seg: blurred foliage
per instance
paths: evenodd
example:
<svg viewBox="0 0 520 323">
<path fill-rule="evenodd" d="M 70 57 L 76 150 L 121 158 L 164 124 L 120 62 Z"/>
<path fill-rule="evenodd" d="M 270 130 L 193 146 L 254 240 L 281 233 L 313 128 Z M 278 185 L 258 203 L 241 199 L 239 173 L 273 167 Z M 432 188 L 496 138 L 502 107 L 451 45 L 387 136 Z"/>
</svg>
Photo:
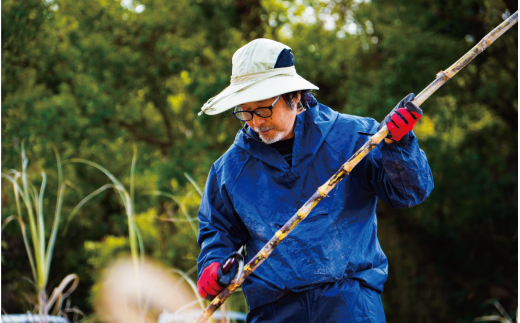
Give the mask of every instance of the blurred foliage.
<svg viewBox="0 0 520 323">
<path fill-rule="evenodd" d="M 136 208 L 147 254 L 172 267 L 187 271 L 195 266 L 198 249 L 192 229 L 187 222 L 162 221 L 156 218 L 184 218 L 180 206 L 171 200 L 146 194 L 158 190 L 190 199 L 187 210 L 194 218 L 197 210 L 197 197 L 183 173 L 188 172 L 202 188 L 211 164 L 231 145 L 240 124 L 227 115 L 196 117 L 203 103 L 229 84 L 231 58 L 234 51 L 254 38 L 264 37 L 282 41 L 293 48 L 298 73 L 320 87 L 316 99 L 340 112 L 382 119 L 402 97 L 411 92 L 418 93 L 433 80 L 437 71 L 447 68 L 518 7 L 518 1 L 506 0 L 421 1 L 359 0 L 316 1 L 238 0 L 147 0 L 138 1 L 4 0 L 2 4 L 2 171 L 20 167 L 20 140 L 27 139 L 31 175 L 46 169 L 51 192 L 57 177 L 51 146 L 56 146 L 64 159 L 84 158 L 105 166 L 128 187 L 133 143 L 140 149 L 135 174 Z M 486 300 L 497 299 L 512 315 L 517 307 L 518 86 L 518 26 L 512 28 L 422 105 L 425 115 L 415 129 L 432 167 L 436 188 L 424 204 L 407 210 L 394 210 L 380 202 L 378 208 L 380 241 L 390 261 L 390 274 L 382 297 L 388 321 L 408 322 L 472 321 L 474 317 L 494 314 Z M 64 275 L 75 271 L 82 283 L 72 295 L 72 302 L 88 313 L 92 311 L 89 295 L 97 276 L 105 264 L 117 254 L 128 252 L 126 215 L 114 191 L 107 191 L 87 203 L 63 237 L 57 241 L 49 286 L 55 286 Z M 31 285 L 19 277 L 31 275 L 18 227 L 11 225 L 2 234 L 2 306 L 8 313 L 22 312 L 29 307 Z M 86 165 L 66 164 L 63 176 L 79 188 L 65 193 L 63 212 L 66 216 L 81 199 L 108 181 L 102 173 Z M 2 180 L 2 220 L 16 212 L 12 196 Z M 55 204 L 55 196 L 48 195 L 43 203 Z"/>
</svg>

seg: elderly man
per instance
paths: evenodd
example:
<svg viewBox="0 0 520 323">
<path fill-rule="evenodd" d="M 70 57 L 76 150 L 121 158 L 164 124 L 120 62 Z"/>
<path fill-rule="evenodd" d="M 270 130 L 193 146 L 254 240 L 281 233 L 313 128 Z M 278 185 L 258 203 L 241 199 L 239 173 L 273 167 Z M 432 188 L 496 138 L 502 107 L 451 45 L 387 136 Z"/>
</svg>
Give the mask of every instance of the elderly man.
<svg viewBox="0 0 520 323">
<path fill-rule="evenodd" d="M 364 144 L 368 134 L 376 132 L 380 124 L 373 119 L 341 114 L 317 102 L 310 92 L 319 88 L 296 74 L 294 56 L 286 45 L 268 39 L 257 39 L 239 49 L 233 56 L 231 85 L 204 105 L 201 113 L 212 115 L 231 109 L 234 116 L 245 123 L 227 152 L 215 162 L 210 171 L 199 211 L 199 243 L 201 251 L 198 261 L 198 290 L 201 297 L 212 298 L 224 288 L 218 281 L 217 272 L 227 255 L 246 245 L 246 262 L 262 248 L 280 227 L 296 213 L 300 206 Z M 378 197 L 396 208 L 411 207 L 424 201 L 433 188 L 433 179 L 425 154 L 419 147 L 412 128 L 423 112 L 411 102 L 415 95 L 409 94 L 383 122 L 389 127 L 390 136 L 358 164 L 354 169 L 273 252 L 270 257 L 247 278 L 243 286 L 249 309 L 247 322 L 386 322 L 380 296 L 388 274 L 388 262 L 377 238 L 376 204 Z"/>
</svg>

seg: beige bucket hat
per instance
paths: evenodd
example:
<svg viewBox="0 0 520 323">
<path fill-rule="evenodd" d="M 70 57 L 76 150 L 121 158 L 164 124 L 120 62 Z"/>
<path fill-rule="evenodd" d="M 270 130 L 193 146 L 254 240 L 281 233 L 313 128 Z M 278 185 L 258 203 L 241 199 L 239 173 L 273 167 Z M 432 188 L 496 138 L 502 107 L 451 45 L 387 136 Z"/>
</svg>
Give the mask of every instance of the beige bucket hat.
<svg viewBox="0 0 520 323">
<path fill-rule="evenodd" d="M 279 42 L 267 39 L 256 39 L 236 51 L 232 59 L 232 69 L 231 84 L 216 96 L 208 100 L 204 105 L 199 115 L 204 113 L 210 115 L 218 114 L 244 103 L 265 100 L 286 93 L 301 90 L 318 90 L 318 87 L 298 75 L 294 66 L 294 57 L 289 47 Z"/>
</svg>

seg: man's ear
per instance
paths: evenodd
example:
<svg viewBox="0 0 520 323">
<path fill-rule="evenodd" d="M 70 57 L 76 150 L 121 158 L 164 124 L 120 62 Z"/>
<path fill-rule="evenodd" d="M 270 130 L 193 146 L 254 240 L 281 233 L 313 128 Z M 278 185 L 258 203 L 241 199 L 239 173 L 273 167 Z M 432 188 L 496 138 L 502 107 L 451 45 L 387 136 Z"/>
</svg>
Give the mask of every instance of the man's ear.
<svg viewBox="0 0 520 323">
<path fill-rule="evenodd" d="M 301 104 L 301 91 L 299 91 L 298 90 L 297 95 L 294 99 L 293 103 L 295 104 L 297 110 L 297 114 L 301 113 L 301 112 L 305 111 L 305 107 L 304 109 L 302 102 Z"/>
</svg>

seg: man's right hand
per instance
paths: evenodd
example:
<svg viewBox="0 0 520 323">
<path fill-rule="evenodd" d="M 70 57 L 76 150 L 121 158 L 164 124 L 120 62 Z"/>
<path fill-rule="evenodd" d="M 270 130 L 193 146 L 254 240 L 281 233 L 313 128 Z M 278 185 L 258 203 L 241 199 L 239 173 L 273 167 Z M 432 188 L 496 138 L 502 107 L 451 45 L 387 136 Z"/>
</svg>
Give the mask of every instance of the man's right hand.
<svg viewBox="0 0 520 323">
<path fill-rule="evenodd" d="M 200 278 L 197 283 L 198 291 L 200 296 L 206 299 L 211 300 L 221 292 L 225 288 L 218 284 L 218 269 L 220 268 L 220 264 L 217 262 L 212 262 L 209 266 L 205 268 Z"/>
</svg>

